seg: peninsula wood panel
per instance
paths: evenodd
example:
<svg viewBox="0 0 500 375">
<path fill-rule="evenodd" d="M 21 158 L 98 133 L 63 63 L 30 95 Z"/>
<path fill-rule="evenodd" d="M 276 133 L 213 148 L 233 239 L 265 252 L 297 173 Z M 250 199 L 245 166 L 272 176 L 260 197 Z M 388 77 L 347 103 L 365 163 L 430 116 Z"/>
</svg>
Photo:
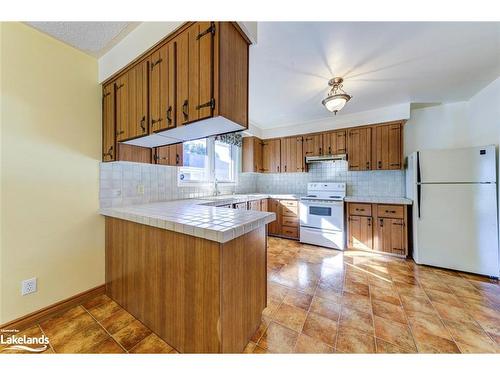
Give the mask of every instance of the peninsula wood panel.
<svg viewBox="0 0 500 375">
<path fill-rule="evenodd" d="M 264 226 L 224 244 L 124 220 L 106 217 L 106 291 L 108 295 L 178 351 L 185 353 L 241 352 L 260 323 L 266 300 L 266 247 Z"/>
<path fill-rule="evenodd" d="M 103 86 L 102 109 L 103 122 L 102 141 L 102 161 L 114 161 L 116 156 L 115 143 L 115 102 L 114 84 L 110 82 L 110 84 Z"/>
<path fill-rule="evenodd" d="M 260 324 L 262 312 L 266 306 L 267 292 L 266 251 L 266 240 L 265 225 L 243 236 L 239 237 L 223 245 L 221 268 L 223 270 L 221 283 L 222 299 L 221 306 L 223 306 L 221 318 L 222 346 L 222 353 L 241 353 Z"/>
</svg>

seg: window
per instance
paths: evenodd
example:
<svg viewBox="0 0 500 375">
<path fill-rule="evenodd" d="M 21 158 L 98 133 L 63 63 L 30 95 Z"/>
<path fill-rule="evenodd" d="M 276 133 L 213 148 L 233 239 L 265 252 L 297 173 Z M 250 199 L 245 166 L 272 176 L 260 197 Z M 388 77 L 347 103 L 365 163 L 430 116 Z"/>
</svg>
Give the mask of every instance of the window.
<svg viewBox="0 0 500 375">
<path fill-rule="evenodd" d="M 232 145 L 216 141 L 214 137 L 204 139 L 184 142 L 183 147 L 183 158 L 184 166 L 179 168 L 178 177 L 179 185 L 200 184 L 212 183 L 216 180 L 223 183 L 236 183 L 236 171 L 238 152 L 237 147 Z"/>
</svg>

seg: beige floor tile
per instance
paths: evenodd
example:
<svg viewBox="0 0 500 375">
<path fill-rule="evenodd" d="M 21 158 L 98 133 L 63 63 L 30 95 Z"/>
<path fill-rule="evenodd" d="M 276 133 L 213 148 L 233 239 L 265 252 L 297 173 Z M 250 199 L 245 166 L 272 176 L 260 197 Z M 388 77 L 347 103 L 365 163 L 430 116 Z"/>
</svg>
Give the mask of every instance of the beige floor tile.
<svg viewBox="0 0 500 375">
<path fill-rule="evenodd" d="M 317 339 L 308 336 L 304 334 L 300 334 L 298 338 L 294 349 L 294 353 L 334 353 L 334 348 L 321 341 Z"/>
<path fill-rule="evenodd" d="M 301 332 L 303 326 L 307 315 L 307 311 L 303 309 L 283 303 L 282 303 L 273 316 L 272 320 L 279 323 L 284 326 L 298 332 Z"/>
<path fill-rule="evenodd" d="M 409 350 L 415 350 L 416 348 L 409 326 L 375 316 L 374 318 L 375 334 L 376 337 L 400 347 L 405 348 Z"/>
<path fill-rule="evenodd" d="M 273 353 L 292 353 L 299 334 L 297 332 L 283 326 L 274 322 L 271 322 L 261 338 L 260 339 L 257 344 L 259 347 Z"/>
<path fill-rule="evenodd" d="M 329 319 L 317 314 L 313 313 L 309 313 L 305 322 L 302 333 L 303 333 L 311 337 L 322 341 L 331 346 L 334 346 L 337 333 L 337 322 Z"/>
</svg>

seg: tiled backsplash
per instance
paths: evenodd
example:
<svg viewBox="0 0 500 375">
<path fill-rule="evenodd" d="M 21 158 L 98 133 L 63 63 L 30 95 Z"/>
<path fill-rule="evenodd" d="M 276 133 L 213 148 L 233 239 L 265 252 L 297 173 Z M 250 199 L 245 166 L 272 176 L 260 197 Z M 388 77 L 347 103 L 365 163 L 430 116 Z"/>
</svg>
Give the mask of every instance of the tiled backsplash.
<svg viewBox="0 0 500 375">
<path fill-rule="evenodd" d="M 214 195 L 214 184 L 209 184 L 198 186 L 189 186 L 179 187 L 177 181 L 177 167 L 150 164 L 127 162 L 100 163 L 100 204 L 102 208 L 125 206 L 129 205 L 160 201 L 186 199 Z M 256 176 L 251 174 L 240 174 L 237 185 L 226 185 L 220 184 L 218 188 L 221 194 L 242 193 L 251 193 L 256 191 Z M 143 187 L 143 192 L 139 189 Z"/>
<path fill-rule="evenodd" d="M 289 193 L 302 194 L 306 192 L 308 182 L 345 182 L 347 185 L 347 195 L 358 196 L 380 196 L 401 197 L 405 196 L 405 172 L 400 170 L 394 171 L 348 171 L 346 161 L 335 161 L 309 164 L 309 173 L 266 174 L 257 174 L 257 192 L 283 194 Z"/>
<path fill-rule="evenodd" d="M 306 192 L 308 182 L 347 182 L 347 195 L 358 196 L 378 196 L 401 197 L 405 196 L 405 186 L 404 171 L 377 171 L 351 172 L 347 170 L 347 161 L 337 161 L 333 163 L 329 162 L 311 164 L 308 173 L 265 174 L 245 173 L 239 173 L 237 185 L 219 185 L 220 194 L 243 193 L 249 193 L 302 194 Z M 177 181 L 177 167 L 127 162 L 100 163 L 100 201 L 101 207 L 116 207 L 151 202 L 195 198 L 214 195 L 214 185 L 192 186 L 179 187 Z"/>
</svg>

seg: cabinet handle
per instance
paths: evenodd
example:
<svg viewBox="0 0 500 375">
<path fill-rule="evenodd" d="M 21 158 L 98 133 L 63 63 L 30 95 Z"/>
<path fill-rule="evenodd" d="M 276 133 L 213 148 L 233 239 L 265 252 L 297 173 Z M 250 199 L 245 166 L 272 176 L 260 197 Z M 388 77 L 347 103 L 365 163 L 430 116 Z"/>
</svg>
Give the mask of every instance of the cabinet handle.
<svg viewBox="0 0 500 375">
<path fill-rule="evenodd" d="M 383 219 L 380 219 L 380 227 L 383 227 Z"/>
<path fill-rule="evenodd" d="M 144 131 L 145 133 L 146 129 L 144 124 L 146 119 L 145 116 L 143 116 L 140 122 L 140 126 L 142 130 L 143 133 Z"/>
<path fill-rule="evenodd" d="M 356 211 L 361 211 L 361 212 L 366 210 L 364 209 L 355 208 Z"/>
<path fill-rule="evenodd" d="M 280 169 L 280 166 L 277 166 L 277 170 L 279 173 Z"/>
<path fill-rule="evenodd" d="M 390 213 L 394 214 L 397 212 L 394 210 L 385 210 L 386 213 Z"/>
<path fill-rule="evenodd" d="M 391 163 L 390 166 L 398 166 L 399 168 L 400 164 L 401 163 Z"/>
<path fill-rule="evenodd" d="M 158 120 L 152 119 L 151 121 L 151 125 L 154 126 L 156 125 L 154 124 L 161 122 L 162 120 L 160 117 Z"/>
<path fill-rule="evenodd" d="M 162 62 L 162 58 L 161 58 L 156 61 L 151 63 L 151 70 L 153 70 L 155 66 Z"/>
<path fill-rule="evenodd" d="M 182 106 L 182 110 L 184 117 L 185 122 L 187 120 L 188 120 L 189 115 L 188 112 L 188 99 L 186 99 L 183 104 Z"/>
<path fill-rule="evenodd" d="M 378 169 L 381 169 L 382 167 L 382 162 L 380 161 L 378 161 Z"/>
<path fill-rule="evenodd" d="M 285 165 L 284 171 L 287 172 L 287 166 Z"/>
<path fill-rule="evenodd" d="M 371 218 L 368 218 L 368 226 L 371 226 Z"/>
<path fill-rule="evenodd" d="M 179 165 L 179 161 L 180 157 L 179 159 L 179 154 L 176 154 L 176 165 Z"/>
<path fill-rule="evenodd" d="M 320 146 L 319 151 L 319 155 L 322 155 L 322 149 Z"/>
<path fill-rule="evenodd" d="M 328 149 L 328 153 L 331 154 L 331 146 L 329 146 Z"/>
<path fill-rule="evenodd" d="M 370 163 L 368 160 L 366 163 L 366 168 L 369 169 L 370 169 Z"/>
<path fill-rule="evenodd" d="M 171 116 L 172 110 L 172 106 L 169 106 L 169 107 L 166 112 L 166 116 L 168 124 L 169 126 L 172 122 L 172 118 Z"/>
</svg>

